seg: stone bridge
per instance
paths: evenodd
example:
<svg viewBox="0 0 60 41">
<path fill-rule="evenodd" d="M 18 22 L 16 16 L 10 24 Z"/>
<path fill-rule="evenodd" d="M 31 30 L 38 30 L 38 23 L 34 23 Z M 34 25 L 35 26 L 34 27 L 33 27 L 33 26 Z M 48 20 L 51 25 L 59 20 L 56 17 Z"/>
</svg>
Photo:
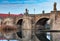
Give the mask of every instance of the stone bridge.
<svg viewBox="0 0 60 41">
<path fill-rule="evenodd" d="M 16 39 L 18 38 L 23 40 L 21 41 L 30 41 L 30 40 L 33 41 L 59 41 L 60 35 L 60 33 L 50 33 L 50 37 L 51 35 L 50 40 L 47 38 L 47 34 L 42 32 L 39 32 L 39 30 L 46 30 L 47 28 L 46 27 L 47 23 L 49 25 L 49 29 L 47 30 L 60 30 L 60 11 L 58 11 L 56 7 L 56 3 L 54 3 L 54 4 L 53 8 L 54 6 L 53 11 L 49 12 L 51 13 L 46 13 L 43 11 L 42 10 L 42 14 L 29 14 L 27 8 L 25 11 L 24 15 L 15 17 L 16 16 L 13 17 L 9 16 L 4 18 L 0 18 L 0 24 L 4 24 L 9 23 L 7 24 L 11 23 L 16 25 L 20 25 L 19 26 L 20 31 L 16 33 L 15 32 L 16 36 L 15 35 Z M 50 22 L 47 21 L 51 20 L 50 21 Z M 33 36 L 33 37 L 32 38 L 32 36 Z M 52 38 L 51 39 L 51 37 L 52 37 Z M 32 39 L 33 40 L 31 40 L 31 39 Z"/>
</svg>

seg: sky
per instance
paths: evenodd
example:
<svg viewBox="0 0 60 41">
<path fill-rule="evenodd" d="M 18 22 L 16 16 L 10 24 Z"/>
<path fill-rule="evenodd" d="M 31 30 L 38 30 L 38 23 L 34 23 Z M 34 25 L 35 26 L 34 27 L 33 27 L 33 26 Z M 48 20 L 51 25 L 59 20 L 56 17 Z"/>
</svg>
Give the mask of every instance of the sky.
<svg viewBox="0 0 60 41">
<path fill-rule="evenodd" d="M 43 9 L 45 12 L 45 13 L 49 13 L 49 12 L 53 11 L 53 5 L 55 1 L 57 4 L 57 10 L 60 10 L 60 0 L 0 0 L 0 13 L 3 13 L 8 14 L 9 11 L 11 14 L 24 14 L 25 12 L 26 7 L 27 8 L 29 12 L 29 14 L 38 14 L 42 13 Z"/>
</svg>

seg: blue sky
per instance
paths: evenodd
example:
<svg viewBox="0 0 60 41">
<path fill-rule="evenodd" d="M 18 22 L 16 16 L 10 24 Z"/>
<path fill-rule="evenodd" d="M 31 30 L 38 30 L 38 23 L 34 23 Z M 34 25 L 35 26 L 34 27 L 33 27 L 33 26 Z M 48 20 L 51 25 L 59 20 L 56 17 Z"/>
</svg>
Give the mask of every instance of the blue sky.
<svg viewBox="0 0 60 41">
<path fill-rule="evenodd" d="M 10 12 L 12 14 L 17 14 L 24 13 L 26 8 L 28 9 L 30 14 L 34 14 L 34 8 L 35 10 L 35 14 L 39 14 L 42 13 L 43 9 L 46 13 L 49 13 L 52 9 L 53 11 L 53 6 L 54 2 L 57 2 L 57 9 L 60 10 L 60 0 L 0 0 L 0 13 L 6 13 Z"/>
</svg>

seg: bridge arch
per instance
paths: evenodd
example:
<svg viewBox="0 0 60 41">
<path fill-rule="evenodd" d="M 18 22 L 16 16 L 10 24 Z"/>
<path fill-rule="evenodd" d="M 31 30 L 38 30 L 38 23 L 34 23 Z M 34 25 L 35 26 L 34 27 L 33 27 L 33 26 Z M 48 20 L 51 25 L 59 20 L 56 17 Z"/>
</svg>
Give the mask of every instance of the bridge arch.
<svg viewBox="0 0 60 41">
<path fill-rule="evenodd" d="M 19 31 L 17 32 L 17 36 L 22 39 L 22 25 L 23 19 L 19 19 L 16 24 L 18 25 Z"/>
<path fill-rule="evenodd" d="M 17 17 L 15 23 L 16 25 L 17 23 L 20 19 L 24 19 L 20 17 Z"/>
<path fill-rule="evenodd" d="M 3 24 L 9 23 L 14 24 L 14 18 L 8 17 L 3 19 Z"/>
<path fill-rule="evenodd" d="M 41 18 L 36 22 L 35 27 L 35 34 L 39 40 L 44 41 L 51 41 L 47 38 L 47 34 L 44 32 L 40 32 L 40 30 L 46 30 L 47 28 L 45 26 L 46 24 L 49 19 L 50 18 Z"/>
<path fill-rule="evenodd" d="M 44 16 L 40 15 L 42 16 L 35 16 L 35 23 L 37 23 L 37 21 L 43 18 L 48 18 L 49 20 L 50 16 L 48 15 L 42 15 Z"/>
</svg>

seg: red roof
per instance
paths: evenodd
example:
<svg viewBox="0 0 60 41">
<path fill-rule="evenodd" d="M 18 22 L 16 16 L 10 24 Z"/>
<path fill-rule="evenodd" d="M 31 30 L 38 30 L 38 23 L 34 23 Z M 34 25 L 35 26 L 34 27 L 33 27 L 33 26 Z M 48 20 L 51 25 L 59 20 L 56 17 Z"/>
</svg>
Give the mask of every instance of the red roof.
<svg viewBox="0 0 60 41">
<path fill-rule="evenodd" d="M 0 17 L 8 17 L 9 15 L 9 14 L 0 14 Z M 24 14 L 17 14 L 19 15 L 14 14 L 10 14 L 10 17 L 11 16 L 16 16 L 14 17 L 18 16 L 22 16 Z"/>
</svg>

